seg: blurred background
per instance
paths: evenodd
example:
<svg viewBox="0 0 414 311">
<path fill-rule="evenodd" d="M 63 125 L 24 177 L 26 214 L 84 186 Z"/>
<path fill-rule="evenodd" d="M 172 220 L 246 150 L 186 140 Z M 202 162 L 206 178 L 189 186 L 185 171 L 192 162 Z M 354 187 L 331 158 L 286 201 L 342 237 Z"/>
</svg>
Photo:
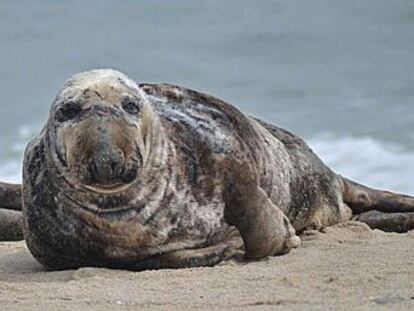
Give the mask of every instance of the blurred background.
<svg viewBox="0 0 414 311">
<path fill-rule="evenodd" d="M 414 0 L 345 1 L 341 0 L 229 1 L 156 0 L 138 1 L 0 1 L 0 180 L 20 183 L 22 153 L 28 140 L 39 131 L 54 97 L 62 83 L 74 73 L 94 68 L 107 67 L 119 69 L 139 82 L 167 82 L 182 85 L 215 95 L 235 105 L 242 110 L 287 128 L 305 138 L 321 157 L 338 172 L 369 185 L 414 194 Z"/>
</svg>

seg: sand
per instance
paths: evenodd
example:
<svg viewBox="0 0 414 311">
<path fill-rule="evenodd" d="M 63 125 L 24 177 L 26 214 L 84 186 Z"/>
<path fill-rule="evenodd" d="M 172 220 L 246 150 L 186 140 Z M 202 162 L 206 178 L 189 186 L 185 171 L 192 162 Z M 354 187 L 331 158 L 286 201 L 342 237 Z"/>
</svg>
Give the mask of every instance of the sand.
<svg viewBox="0 0 414 311">
<path fill-rule="evenodd" d="M 258 262 L 244 263 L 229 261 L 212 268 L 134 272 L 89 268 L 68 271 L 46 272 L 31 256 L 23 242 L 13 243 L 0 243 L 0 310 L 194 310 L 198 309 L 217 310 L 414 310 L 414 231 L 407 234 L 396 234 L 368 229 L 365 225 L 355 222 L 351 222 L 330 228 L 323 233 L 307 236 L 301 247 L 285 255 Z"/>
</svg>

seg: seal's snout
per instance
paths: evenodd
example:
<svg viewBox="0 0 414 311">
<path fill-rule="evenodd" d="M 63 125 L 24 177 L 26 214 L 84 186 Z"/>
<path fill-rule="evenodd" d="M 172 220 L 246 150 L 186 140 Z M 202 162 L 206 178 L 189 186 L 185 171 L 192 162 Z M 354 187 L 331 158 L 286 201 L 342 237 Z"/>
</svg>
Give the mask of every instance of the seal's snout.
<svg viewBox="0 0 414 311">
<path fill-rule="evenodd" d="M 89 169 L 91 177 L 91 183 L 96 184 L 113 184 L 122 181 L 122 175 L 125 169 L 124 168 L 125 157 L 123 152 L 120 150 L 112 150 L 109 148 L 102 147 L 95 151 L 89 162 Z"/>
<path fill-rule="evenodd" d="M 102 142 L 94 147 L 87 160 L 87 172 L 84 176 L 83 183 L 87 185 L 105 189 L 108 188 L 114 188 L 133 182 L 137 176 L 139 167 L 138 163 L 133 162 L 133 164 L 129 161 L 123 150 L 115 145 L 108 143 Z"/>
</svg>

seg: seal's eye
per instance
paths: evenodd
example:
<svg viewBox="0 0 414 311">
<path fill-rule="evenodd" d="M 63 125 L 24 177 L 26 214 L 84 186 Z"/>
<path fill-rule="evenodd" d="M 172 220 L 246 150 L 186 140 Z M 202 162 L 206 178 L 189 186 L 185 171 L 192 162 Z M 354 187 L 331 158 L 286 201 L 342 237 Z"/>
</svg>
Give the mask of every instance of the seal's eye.
<svg viewBox="0 0 414 311">
<path fill-rule="evenodd" d="M 122 104 L 122 108 L 128 113 L 132 115 L 137 115 L 139 111 L 139 106 L 136 102 L 128 101 Z"/>
<path fill-rule="evenodd" d="M 77 115 L 79 115 L 82 110 L 80 106 L 78 104 L 74 103 L 67 103 L 58 110 L 56 114 L 56 117 L 59 122 L 63 122 L 74 119 Z"/>
</svg>

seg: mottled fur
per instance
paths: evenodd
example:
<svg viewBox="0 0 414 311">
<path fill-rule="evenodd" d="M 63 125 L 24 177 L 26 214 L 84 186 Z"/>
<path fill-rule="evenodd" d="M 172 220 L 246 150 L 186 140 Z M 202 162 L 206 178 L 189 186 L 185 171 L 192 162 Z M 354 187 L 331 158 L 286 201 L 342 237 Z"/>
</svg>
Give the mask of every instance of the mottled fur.
<svg viewBox="0 0 414 311">
<path fill-rule="evenodd" d="M 24 234 L 30 251 L 44 265 L 57 269 L 93 265 L 141 270 L 150 268 L 185 267 L 217 264 L 244 247 L 246 258 L 255 259 L 286 252 L 300 242 L 296 234 L 308 229 L 318 229 L 350 219 L 353 211 L 344 203 L 344 187 L 348 198 L 355 194 L 358 189 L 330 170 L 301 139 L 286 131 L 255 118 L 244 115 L 234 107 L 216 98 L 192 90 L 166 84 L 137 84 L 121 73 L 111 70 L 95 70 L 77 75 L 66 83 L 53 104 L 47 124 L 40 134 L 27 147 L 24 162 Z M 81 105 L 82 113 L 71 121 L 58 122 L 55 117 L 66 102 L 75 102 Z M 133 117 L 127 115 L 120 104 L 130 97 L 139 102 L 139 112 Z M 134 172 L 134 178 L 120 184 L 125 170 Z M 90 175 L 91 160 L 96 167 L 94 176 Z M 123 164 L 114 168 L 111 163 Z M 100 183 L 91 183 L 92 177 Z M 114 157 L 113 162 L 104 159 Z"/>
</svg>

